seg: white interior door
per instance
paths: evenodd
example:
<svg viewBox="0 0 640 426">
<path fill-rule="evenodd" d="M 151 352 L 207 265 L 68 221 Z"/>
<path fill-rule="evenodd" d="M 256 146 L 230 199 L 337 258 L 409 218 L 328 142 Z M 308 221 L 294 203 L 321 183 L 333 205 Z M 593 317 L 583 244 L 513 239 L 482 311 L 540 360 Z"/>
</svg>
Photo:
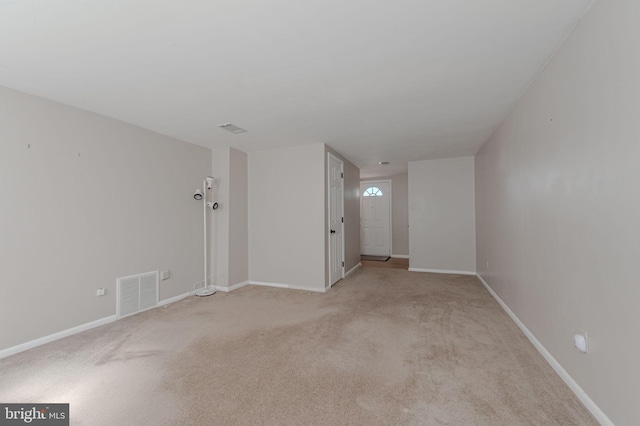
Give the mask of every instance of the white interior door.
<svg viewBox="0 0 640 426">
<path fill-rule="evenodd" d="M 361 182 L 361 254 L 365 255 L 386 256 L 391 256 L 390 237 L 390 222 L 391 202 L 390 181 L 374 181 L 369 182 Z"/>
<path fill-rule="evenodd" d="M 344 245 L 343 234 L 343 170 L 343 163 L 341 160 L 329 153 L 328 156 L 328 188 L 329 234 L 328 238 L 329 252 L 329 263 L 330 285 L 332 285 L 344 276 L 344 268 L 343 249 Z"/>
</svg>

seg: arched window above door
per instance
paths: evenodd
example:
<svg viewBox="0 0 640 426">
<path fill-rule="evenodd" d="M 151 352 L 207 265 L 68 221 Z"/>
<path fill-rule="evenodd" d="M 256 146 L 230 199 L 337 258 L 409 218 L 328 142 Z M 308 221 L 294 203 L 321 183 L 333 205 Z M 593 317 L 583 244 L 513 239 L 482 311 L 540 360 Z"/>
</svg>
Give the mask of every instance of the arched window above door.
<svg viewBox="0 0 640 426">
<path fill-rule="evenodd" d="M 383 196 L 383 194 L 381 190 L 377 187 L 370 187 L 366 189 L 365 190 L 362 195 L 364 196 L 362 197 L 379 196 Z"/>
</svg>

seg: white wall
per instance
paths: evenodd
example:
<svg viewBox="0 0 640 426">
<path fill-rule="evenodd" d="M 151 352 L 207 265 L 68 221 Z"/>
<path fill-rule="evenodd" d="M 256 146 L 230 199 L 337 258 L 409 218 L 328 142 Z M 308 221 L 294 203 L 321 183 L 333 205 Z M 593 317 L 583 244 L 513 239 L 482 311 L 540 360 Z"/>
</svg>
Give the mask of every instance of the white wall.
<svg viewBox="0 0 640 426">
<path fill-rule="evenodd" d="M 640 418 L 640 342 L 637 337 L 640 320 L 640 286 L 638 282 L 640 219 L 640 142 L 640 52 L 638 48 L 640 5 L 637 0 L 621 0 L 613 2 L 596 2 L 511 113 L 476 157 L 478 270 L 483 277 L 527 327 L 606 415 L 617 425 L 637 425 Z M 584 355 L 574 349 L 571 337 L 579 329 L 587 330 L 591 343 L 590 354 Z"/>
<path fill-rule="evenodd" d="M 230 173 L 229 177 L 230 181 L 229 212 L 229 276 L 228 285 L 232 285 L 245 282 L 249 279 L 248 264 L 249 253 L 248 242 L 248 171 L 247 154 L 234 149 L 230 149 Z"/>
<path fill-rule="evenodd" d="M 399 175 L 376 178 L 364 179 L 361 181 L 391 180 L 392 206 L 392 230 L 391 234 L 392 240 L 392 256 L 396 255 L 407 256 L 409 253 L 409 239 L 408 216 L 408 175 L 403 174 Z"/>
<path fill-rule="evenodd" d="M 125 123 L 0 87 L 0 261 L 0 350 L 116 314 L 115 278 L 160 269 L 170 269 L 172 278 L 161 282 L 160 298 L 165 299 L 188 292 L 203 273 L 201 204 L 194 201 L 191 195 L 211 169 L 211 151 L 145 130 Z M 107 288 L 107 296 L 95 296 L 98 287 Z"/>
<path fill-rule="evenodd" d="M 323 143 L 298 147 L 252 152 L 248 154 L 249 229 L 249 275 L 251 281 L 283 284 L 291 287 L 324 292 L 325 274 L 325 166 L 325 147 Z"/>
<path fill-rule="evenodd" d="M 474 273 L 476 268 L 475 238 L 474 157 L 463 157 L 450 159 L 418 161 L 409 162 L 409 222 L 410 228 L 409 239 L 410 269 L 438 270 L 467 272 Z"/>
<path fill-rule="evenodd" d="M 213 153 L 213 175 L 216 179 L 216 183 L 213 189 L 213 200 L 219 203 L 219 208 L 211 214 L 213 224 L 211 234 L 213 249 L 211 261 L 212 267 L 212 283 L 217 286 L 227 287 L 246 282 L 248 278 L 248 186 L 247 154 L 228 147 L 216 148 Z"/>
<path fill-rule="evenodd" d="M 408 214 L 408 174 L 391 176 L 392 184 L 392 255 L 409 255 L 409 237 Z"/>
<path fill-rule="evenodd" d="M 360 188 L 359 184 L 360 180 L 360 170 L 345 158 L 344 177 L 344 199 L 345 221 L 344 229 L 345 247 L 345 273 L 348 272 L 360 263 L 361 248 L 360 245 Z"/>
</svg>

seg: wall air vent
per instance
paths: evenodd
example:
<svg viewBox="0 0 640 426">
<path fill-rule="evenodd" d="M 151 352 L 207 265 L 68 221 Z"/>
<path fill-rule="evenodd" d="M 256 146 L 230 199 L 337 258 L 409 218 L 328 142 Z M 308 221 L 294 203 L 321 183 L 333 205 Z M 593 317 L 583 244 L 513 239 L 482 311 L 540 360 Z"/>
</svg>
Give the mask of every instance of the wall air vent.
<svg viewBox="0 0 640 426">
<path fill-rule="evenodd" d="M 159 282 L 159 275 L 157 271 L 120 278 L 117 279 L 117 317 L 121 318 L 158 306 L 159 294 L 158 288 Z"/>
<path fill-rule="evenodd" d="M 243 129 L 230 123 L 224 123 L 217 126 L 219 127 L 230 132 L 235 134 L 240 133 L 246 132 L 247 131 Z"/>
</svg>

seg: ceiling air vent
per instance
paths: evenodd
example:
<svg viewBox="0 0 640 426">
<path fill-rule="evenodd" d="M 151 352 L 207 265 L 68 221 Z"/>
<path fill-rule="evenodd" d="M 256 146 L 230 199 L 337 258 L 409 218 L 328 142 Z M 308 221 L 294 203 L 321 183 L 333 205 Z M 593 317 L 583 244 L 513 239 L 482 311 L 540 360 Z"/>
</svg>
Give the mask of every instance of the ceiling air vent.
<svg viewBox="0 0 640 426">
<path fill-rule="evenodd" d="M 247 131 L 243 129 L 230 123 L 224 123 L 217 126 L 219 127 L 230 132 L 235 134 L 240 133 L 246 132 Z"/>
</svg>

